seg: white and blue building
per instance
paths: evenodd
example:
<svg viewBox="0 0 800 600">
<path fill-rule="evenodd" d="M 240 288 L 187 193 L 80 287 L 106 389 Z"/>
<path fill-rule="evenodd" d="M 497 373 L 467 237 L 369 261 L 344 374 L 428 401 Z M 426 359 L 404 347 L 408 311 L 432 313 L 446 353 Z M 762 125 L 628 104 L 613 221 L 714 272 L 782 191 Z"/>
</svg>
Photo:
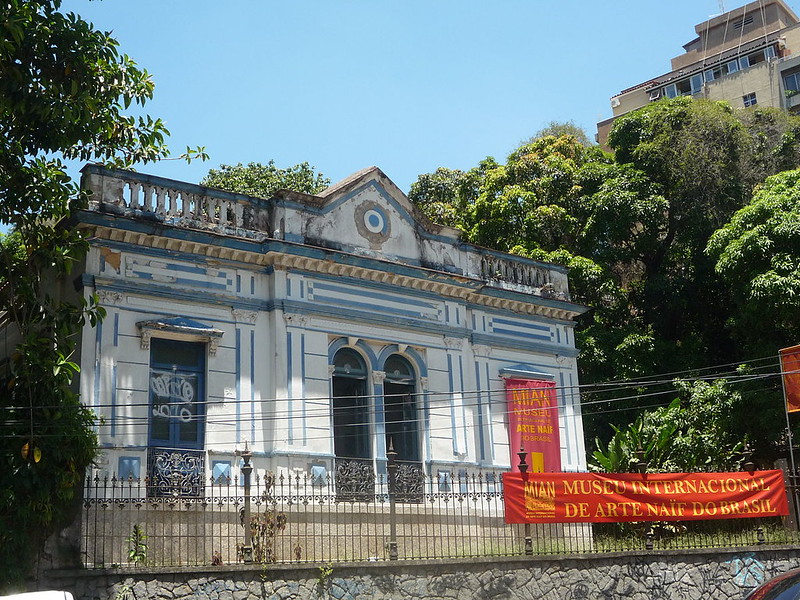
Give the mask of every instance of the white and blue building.
<svg viewBox="0 0 800 600">
<path fill-rule="evenodd" d="M 504 377 L 545 379 L 556 382 L 562 469 L 585 470 L 585 456 L 577 378 L 574 320 L 585 308 L 571 302 L 565 268 L 466 244 L 456 230 L 430 223 L 378 168 L 365 169 L 315 196 L 286 191 L 261 199 L 146 175 L 91 165 L 84 168 L 82 185 L 92 192 L 90 205 L 75 218 L 92 243 L 78 282 L 83 295 L 96 294 L 108 314 L 100 326 L 84 329 L 80 346 L 80 391 L 84 402 L 99 415 L 98 433 L 103 451 L 98 474 L 150 479 L 154 495 L 162 485 L 184 486 L 189 494 L 200 477 L 228 477 L 246 443 L 257 471 L 302 471 L 316 477 L 333 472 L 353 484 L 385 471 L 389 443 L 403 466 L 429 475 L 472 467 L 508 468 L 517 457 L 509 442 Z"/>
</svg>

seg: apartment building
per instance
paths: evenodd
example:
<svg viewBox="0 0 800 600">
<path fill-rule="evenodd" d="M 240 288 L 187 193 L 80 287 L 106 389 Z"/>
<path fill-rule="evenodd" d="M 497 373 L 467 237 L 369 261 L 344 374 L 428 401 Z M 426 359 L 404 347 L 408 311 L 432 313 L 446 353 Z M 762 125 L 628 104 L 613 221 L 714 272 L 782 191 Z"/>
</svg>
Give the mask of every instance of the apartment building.
<svg viewBox="0 0 800 600">
<path fill-rule="evenodd" d="M 695 26 L 696 37 L 683 46 L 685 52 L 671 59 L 671 71 L 624 90 L 611 98 L 612 116 L 597 125 L 597 142 L 604 146 L 614 120 L 651 102 L 684 95 L 713 100 L 725 100 L 737 108 L 758 106 L 777 107 L 793 112 L 800 111 L 800 19 L 783 0 L 758 0 L 711 18 Z"/>
</svg>

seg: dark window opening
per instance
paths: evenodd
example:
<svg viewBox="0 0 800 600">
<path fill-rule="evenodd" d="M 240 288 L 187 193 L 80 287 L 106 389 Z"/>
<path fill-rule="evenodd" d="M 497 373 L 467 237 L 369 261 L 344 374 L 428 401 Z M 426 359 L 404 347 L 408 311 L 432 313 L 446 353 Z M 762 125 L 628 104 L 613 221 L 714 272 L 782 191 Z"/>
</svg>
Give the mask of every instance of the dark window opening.
<svg viewBox="0 0 800 600">
<path fill-rule="evenodd" d="M 416 397 L 416 378 L 413 370 L 408 361 L 398 355 L 393 355 L 386 361 L 385 368 L 386 377 L 384 384 L 384 413 L 387 450 L 391 441 L 397 456 L 397 460 L 407 462 L 421 462 L 420 441 L 419 412 Z"/>
</svg>

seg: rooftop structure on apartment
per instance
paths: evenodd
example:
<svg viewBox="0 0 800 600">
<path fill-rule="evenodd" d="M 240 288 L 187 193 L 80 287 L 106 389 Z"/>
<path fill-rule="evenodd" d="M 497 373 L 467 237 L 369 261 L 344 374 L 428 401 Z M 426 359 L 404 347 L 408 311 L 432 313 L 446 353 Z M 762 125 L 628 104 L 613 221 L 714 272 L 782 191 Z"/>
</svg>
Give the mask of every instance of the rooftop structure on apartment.
<svg viewBox="0 0 800 600">
<path fill-rule="evenodd" d="M 597 141 L 604 146 L 614 120 L 653 101 L 685 95 L 712 100 L 725 100 L 737 108 L 759 106 L 778 107 L 795 113 L 800 105 L 800 19 L 783 0 L 758 0 L 711 18 L 695 26 L 696 37 L 683 46 L 685 51 L 671 60 L 671 71 L 630 87 L 611 98 L 612 117 L 599 123 L 597 127 Z"/>
</svg>

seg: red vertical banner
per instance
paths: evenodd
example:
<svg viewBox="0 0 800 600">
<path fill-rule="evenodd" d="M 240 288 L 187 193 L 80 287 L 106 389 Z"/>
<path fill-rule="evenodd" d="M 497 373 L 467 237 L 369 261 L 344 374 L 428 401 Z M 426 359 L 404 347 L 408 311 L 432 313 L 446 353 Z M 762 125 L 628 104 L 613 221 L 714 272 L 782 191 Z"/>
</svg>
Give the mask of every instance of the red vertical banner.
<svg viewBox="0 0 800 600">
<path fill-rule="evenodd" d="M 798 345 L 780 350 L 781 368 L 786 399 L 787 408 L 787 412 L 796 412 L 800 411 L 800 345 Z"/>
<path fill-rule="evenodd" d="M 518 472 L 518 461 L 516 453 L 521 449 L 528 453 L 527 463 L 531 472 L 561 472 L 561 458 L 558 416 L 558 405 L 555 386 L 555 382 L 543 380 L 506 379 L 506 395 L 509 419 L 509 437 L 512 472 Z"/>
</svg>

